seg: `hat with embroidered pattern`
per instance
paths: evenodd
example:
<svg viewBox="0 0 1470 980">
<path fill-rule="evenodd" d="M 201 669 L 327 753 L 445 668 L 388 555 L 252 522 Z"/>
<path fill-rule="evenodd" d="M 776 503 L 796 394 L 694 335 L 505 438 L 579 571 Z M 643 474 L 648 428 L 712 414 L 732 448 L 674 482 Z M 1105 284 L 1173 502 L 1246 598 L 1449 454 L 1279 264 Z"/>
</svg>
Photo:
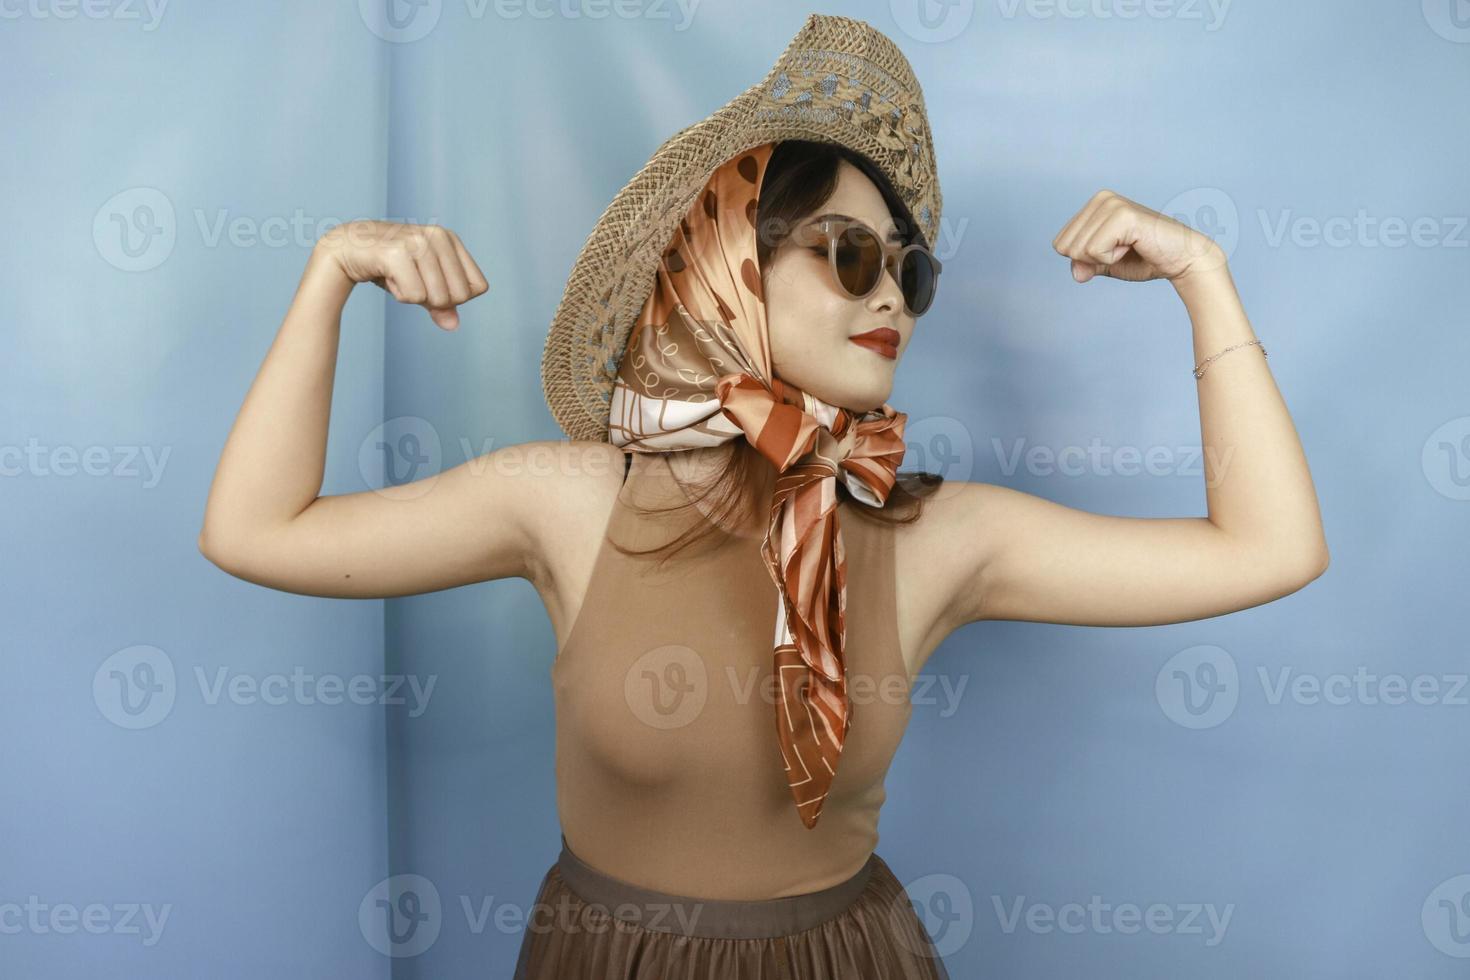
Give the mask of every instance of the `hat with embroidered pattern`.
<svg viewBox="0 0 1470 980">
<path fill-rule="evenodd" d="M 921 88 L 906 58 L 889 38 L 862 20 L 812 13 L 763 79 L 706 118 L 671 135 L 613 199 L 594 226 L 574 264 L 548 334 L 541 365 L 543 391 L 552 414 L 566 435 L 577 440 L 608 441 L 608 415 L 615 378 L 631 331 L 651 292 L 659 263 L 681 221 L 715 171 L 734 156 L 757 145 L 793 138 L 838 144 L 865 155 L 888 180 L 910 214 L 901 216 L 922 243 L 933 245 L 937 237 L 942 202 L 932 141 Z"/>
</svg>

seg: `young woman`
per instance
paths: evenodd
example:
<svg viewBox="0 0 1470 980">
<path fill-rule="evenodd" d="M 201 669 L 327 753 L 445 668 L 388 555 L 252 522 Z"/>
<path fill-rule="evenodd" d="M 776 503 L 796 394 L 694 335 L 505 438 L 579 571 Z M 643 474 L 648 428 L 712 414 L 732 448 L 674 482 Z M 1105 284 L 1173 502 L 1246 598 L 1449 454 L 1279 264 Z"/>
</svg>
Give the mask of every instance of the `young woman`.
<svg viewBox="0 0 1470 980">
<path fill-rule="evenodd" d="M 616 347 L 606 364 L 589 359 L 608 385 L 601 437 L 511 445 L 407 487 L 320 497 L 340 311 L 354 284 L 371 281 L 455 330 L 458 307 L 489 288 L 459 237 L 447 229 L 358 221 L 323 238 L 229 437 L 210 494 L 200 548 L 217 565 L 248 581 L 297 593 L 358 598 L 401 596 L 516 575 L 535 584 L 556 632 L 557 780 L 563 851 L 544 879 L 522 945 L 517 977 L 947 977 L 898 880 L 875 851 L 884 777 L 909 717 L 908 685 L 944 637 L 963 624 L 987 618 L 1117 626 L 1171 623 L 1220 615 L 1288 595 L 1323 572 L 1328 556 L 1307 463 L 1217 246 L 1188 227 L 1106 190 L 1090 199 L 1052 240 L 1075 278 L 1168 279 L 1193 323 L 1209 515 L 1143 520 L 1086 513 L 1003 487 L 898 474 L 904 416 L 887 404 L 896 370 L 933 298 L 941 265 L 927 249 L 939 202 L 900 185 L 906 171 L 845 129 L 765 139 L 752 127 L 696 167 L 698 194 L 662 215 L 673 235 L 656 234 L 653 287 L 622 311 L 622 338 L 586 326 L 584 339 Z M 867 56 L 887 41 L 860 22 L 813 17 L 806 26 L 839 33 L 806 41 L 826 53 L 856 34 Z M 551 342 L 542 375 L 557 419 L 572 429 L 557 364 Z M 569 286 L 601 301 L 618 290 L 579 265 Z M 819 73 L 810 90 L 848 107 L 855 101 Z M 786 98 L 777 62 L 763 98 Z"/>
</svg>

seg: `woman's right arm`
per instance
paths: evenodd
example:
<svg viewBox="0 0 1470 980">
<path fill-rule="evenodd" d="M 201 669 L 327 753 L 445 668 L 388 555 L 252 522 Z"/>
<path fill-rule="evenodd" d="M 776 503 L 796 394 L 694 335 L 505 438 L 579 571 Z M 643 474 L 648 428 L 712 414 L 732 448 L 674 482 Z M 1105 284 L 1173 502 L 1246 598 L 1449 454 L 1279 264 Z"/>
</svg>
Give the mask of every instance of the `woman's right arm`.
<svg viewBox="0 0 1470 980">
<path fill-rule="evenodd" d="M 276 589 L 319 596 L 371 598 L 423 593 L 488 579 L 517 576 L 540 581 L 538 550 L 548 513 L 577 488 L 561 487 L 557 466 L 531 465 L 532 456 L 554 454 L 559 443 L 510 445 L 411 484 L 320 497 L 342 309 L 356 282 L 375 282 L 403 302 L 423 305 L 444 330 L 458 326 L 454 307 L 487 291 L 485 279 L 454 233 L 438 227 L 355 222 L 335 229 L 315 246 L 286 317 L 248 393 L 225 444 L 208 497 L 198 546 L 209 560 L 234 576 Z"/>
</svg>

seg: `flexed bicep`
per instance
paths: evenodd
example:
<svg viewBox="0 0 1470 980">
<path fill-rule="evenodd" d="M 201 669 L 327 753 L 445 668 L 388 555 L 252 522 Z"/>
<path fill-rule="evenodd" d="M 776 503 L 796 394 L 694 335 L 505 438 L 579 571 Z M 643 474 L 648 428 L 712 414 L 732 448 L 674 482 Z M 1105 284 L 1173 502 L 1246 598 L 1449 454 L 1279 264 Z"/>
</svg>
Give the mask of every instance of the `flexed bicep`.
<svg viewBox="0 0 1470 980">
<path fill-rule="evenodd" d="M 1023 492 L 991 484 L 957 483 L 932 502 L 926 533 L 934 538 L 933 586 L 943 595 L 941 619 L 951 628 L 978 620 L 1010 620 L 1105 626 L 1159 625 L 1213 617 L 1268 602 L 1294 592 L 1318 576 L 1324 568 L 1315 554 L 1302 555 L 1234 538 L 1205 518 L 1138 518 L 1104 515 L 1066 506 Z"/>
</svg>

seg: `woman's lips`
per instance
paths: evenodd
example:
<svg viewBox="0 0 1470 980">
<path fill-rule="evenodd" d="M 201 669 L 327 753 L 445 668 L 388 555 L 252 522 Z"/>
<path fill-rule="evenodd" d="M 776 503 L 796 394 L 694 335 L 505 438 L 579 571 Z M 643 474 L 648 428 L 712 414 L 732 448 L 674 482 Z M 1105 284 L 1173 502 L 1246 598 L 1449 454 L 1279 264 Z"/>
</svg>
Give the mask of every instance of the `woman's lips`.
<svg viewBox="0 0 1470 980">
<path fill-rule="evenodd" d="M 897 336 L 895 331 L 887 330 L 877 330 L 850 338 L 852 342 L 869 349 L 889 359 L 896 359 L 897 353 L 897 348 L 896 344 Z"/>
<path fill-rule="evenodd" d="M 897 353 L 896 347 L 871 338 L 863 337 L 861 338 L 852 338 L 852 342 L 872 350 L 889 359 L 896 359 Z"/>
</svg>

